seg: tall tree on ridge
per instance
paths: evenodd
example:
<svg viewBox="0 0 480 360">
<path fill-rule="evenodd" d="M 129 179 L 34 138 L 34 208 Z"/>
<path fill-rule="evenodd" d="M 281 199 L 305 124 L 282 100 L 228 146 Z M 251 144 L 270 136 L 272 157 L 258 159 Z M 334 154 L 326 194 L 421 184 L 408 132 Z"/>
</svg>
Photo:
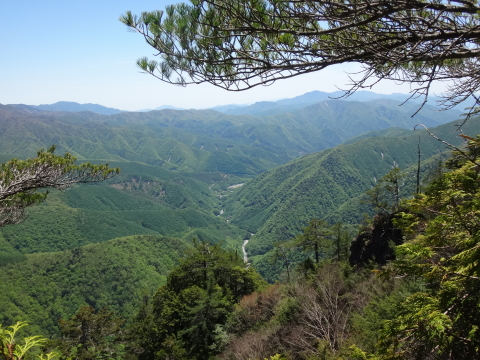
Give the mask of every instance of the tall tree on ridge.
<svg viewBox="0 0 480 360">
<path fill-rule="evenodd" d="M 307 227 L 303 229 L 303 233 L 297 236 L 294 240 L 295 244 L 302 247 L 306 251 L 314 251 L 315 255 L 315 261 L 318 266 L 320 258 L 320 253 L 325 254 L 329 252 L 332 246 L 332 240 L 331 238 L 333 234 L 332 230 L 327 222 L 323 220 L 313 218 L 309 223 Z"/>
</svg>

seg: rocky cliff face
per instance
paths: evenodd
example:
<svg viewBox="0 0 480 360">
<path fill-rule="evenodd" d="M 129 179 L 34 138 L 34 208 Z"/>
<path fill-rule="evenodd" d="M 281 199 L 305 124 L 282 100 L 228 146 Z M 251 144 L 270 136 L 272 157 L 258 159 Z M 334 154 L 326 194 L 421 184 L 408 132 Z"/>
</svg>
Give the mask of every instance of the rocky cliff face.
<svg viewBox="0 0 480 360">
<path fill-rule="evenodd" d="M 379 214 L 374 218 L 373 227 L 357 236 L 352 242 L 350 248 L 350 256 L 349 261 L 352 266 L 363 266 L 371 261 L 384 266 L 387 262 L 395 259 L 394 247 L 403 243 L 403 235 L 401 230 L 394 227 L 392 220 L 396 215 Z"/>
</svg>

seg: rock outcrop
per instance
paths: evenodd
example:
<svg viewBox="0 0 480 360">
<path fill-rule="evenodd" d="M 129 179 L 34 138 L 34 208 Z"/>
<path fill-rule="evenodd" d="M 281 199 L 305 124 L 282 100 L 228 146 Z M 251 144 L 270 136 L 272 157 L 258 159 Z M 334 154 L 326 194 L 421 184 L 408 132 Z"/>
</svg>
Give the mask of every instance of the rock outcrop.
<svg viewBox="0 0 480 360">
<path fill-rule="evenodd" d="M 349 261 L 352 266 L 363 266 L 372 261 L 377 264 L 384 265 L 388 262 L 395 259 L 395 254 L 394 247 L 403 243 L 403 235 L 401 230 L 394 227 L 392 220 L 397 214 L 377 214 L 374 219 L 373 227 L 363 232 L 352 241 L 350 248 L 350 256 Z"/>
</svg>

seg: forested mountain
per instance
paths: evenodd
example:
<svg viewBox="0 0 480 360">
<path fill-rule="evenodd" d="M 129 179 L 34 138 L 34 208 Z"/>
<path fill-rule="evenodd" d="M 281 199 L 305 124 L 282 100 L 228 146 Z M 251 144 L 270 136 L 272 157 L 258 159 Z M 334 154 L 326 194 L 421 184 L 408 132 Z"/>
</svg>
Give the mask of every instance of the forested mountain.
<svg viewBox="0 0 480 360">
<path fill-rule="evenodd" d="M 89 104 L 81 104 L 74 102 L 60 101 L 53 104 L 31 105 L 26 105 L 22 104 L 18 105 L 13 105 L 25 109 L 39 110 L 48 111 L 59 111 L 72 112 L 89 111 L 94 112 L 100 114 L 108 115 L 121 113 L 123 111 L 117 109 L 106 107 L 101 105 L 88 103 Z"/>
<path fill-rule="evenodd" d="M 293 238 L 305 226 L 311 218 L 319 218 L 334 222 L 338 221 L 360 223 L 365 207 L 356 199 L 373 186 L 375 182 L 395 166 L 405 169 L 416 164 L 418 156 L 417 148 L 420 137 L 421 152 L 423 160 L 447 150 L 445 145 L 428 135 L 425 130 L 416 130 L 400 136 L 375 136 L 313 154 L 307 155 L 264 173 L 242 186 L 234 195 L 227 198 L 225 206 L 227 216 L 231 216 L 230 223 L 255 234 L 248 244 L 248 252 L 252 255 L 262 255 L 272 248 L 272 244 L 277 241 L 283 241 Z M 453 144 L 460 145 L 462 141 L 452 124 L 446 124 L 430 130 L 439 137 Z M 463 132 L 474 134 L 480 131 L 480 126 L 477 120 L 473 120 L 464 125 Z M 256 262 L 261 259 L 253 257 Z"/>
<path fill-rule="evenodd" d="M 106 307 L 127 318 L 133 316 L 142 297 L 149 296 L 166 281 L 166 276 L 193 239 L 210 243 L 221 243 L 224 247 L 240 253 L 240 244 L 246 232 L 230 225 L 222 218 L 218 216 L 220 208 L 218 195 L 226 192 L 227 186 L 235 179 L 219 173 L 197 173 L 183 174 L 144 164 L 132 162 L 112 162 L 122 168 L 121 174 L 107 182 L 89 185 L 80 185 L 61 192 L 52 192 L 41 205 L 29 209 L 27 219 L 19 224 L 0 228 L 0 268 L 3 274 L 0 294 L 0 323 L 11 324 L 20 319 L 36 324 L 33 331 L 45 334 L 58 334 L 58 318 L 69 319 L 82 305 L 89 305 L 99 309 Z"/>
<path fill-rule="evenodd" d="M 215 109 L 224 113 L 238 115 L 247 114 L 257 116 L 264 116 L 288 112 L 292 112 L 293 110 L 305 107 L 321 102 L 330 100 L 368 102 L 376 100 L 388 100 L 400 103 L 405 102 L 410 96 L 406 94 L 389 94 L 391 95 L 379 94 L 368 91 L 358 91 L 347 97 L 343 97 L 345 91 L 338 91 L 330 93 L 319 91 L 313 91 L 296 97 L 292 98 L 275 101 L 263 101 L 247 106 L 234 106 L 216 107 Z M 420 103 L 419 99 L 415 98 L 406 103 L 408 108 L 412 106 L 418 107 Z M 435 106 L 435 101 L 439 98 L 431 97 L 428 105 Z M 471 105 L 463 105 L 465 107 Z M 461 111 L 463 109 L 457 109 Z"/>
<path fill-rule="evenodd" d="M 64 191 L 51 193 L 45 203 L 30 209 L 26 220 L 20 224 L 0 228 L 0 232 L 7 243 L 21 253 L 61 251 L 124 236 L 147 234 L 179 237 L 189 241 L 195 237 L 213 243 L 224 241 L 232 245 L 232 238 L 241 239 L 245 232 L 229 225 L 224 220 L 215 215 L 221 210 L 218 194 L 223 193 L 232 179 L 218 173 L 202 174 L 179 174 L 158 167 L 132 162 L 111 162 L 123 169 L 120 175 L 103 184 L 80 185 Z M 0 262 L 7 262 L 13 256 L 11 250 L 3 255 L 0 249 Z"/>
<path fill-rule="evenodd" d="M 293 239 L 313 217 L 358 225 L 366 208 L 360 201 L 362 194 L 395 165 L 405 168 L 416 164 L 418 139 L 420 134 L 422 160 L 445 151 L 444 146 L 421 131 L 408 130 L 419 122 L 431 127 L 456 119 L 458 113 L 438 113 L 426 109 L 412 119 L 416 104 L 399 107 L 397 101 L 389 99 L 374 99 L 368 102 L 327 100 L 284 113 L 261 116 L 224 114 L 213 110 L 164 110 L 141 113 L 124 112 L 107 116 L 92 112 L 45 111 L 21 106 L 0 106 L 0 160 L 5 161 L 12 157 L 31 157 L 39 148 L 57 144 L 57 153 L 70 152 L 82 161 L 105 162 L 122 170 L 116 177 L 99 184 L 79 185 L 62 192 L 51 192 L 44 203 L 30 209 L 24 223 L 0 228 L 0 267 L 4 274 L 0 287 L 1 323 L 12 324 L 18 320 L 31 321 L 36 332 L 51 335 L 58 334 L 57 320 L 72 316 L 80 306 L 107 307 L 130 320 L 137 310 L 139 303 L 167 281 L 167 275 L 183 251 L 191 247 L 194 238 L 203 243 L 219 244 L 237 259 L 231 264 L 243 268 L 240 254 L 243 239 L 251 238 L 246 248 L 253 265 L 271 281 L 278 279 L 280 268 L 274 269 L 265 255 L 276 241 Z M 201 290 L 188 288 L 183 296 L 210 293 L 231 312 L 235 305 L 228 290 L 220 296 L 219 290 L 206 282 Z M 451 123 L 432 129 L 435 134 L 455 144 L 460 144 Z M 223 330 L 210 323 L 210 331 L 220 331 L 209 340 L 221 344 Z M 475 121 L 469 121 L 462 130 L 468 134 L 480 131 Z M 189 329 L 181 328 L 167 332 L 186 340 Z M 220 315 L 221 324 L 228 324 L 226 316 Z M 429 165 L 422 165 L 424 173 Z"/>
<path fill-rule="evenodd" d="M 39 148 L 57 144 L 57 152 L 69 152 L 81 159 L 124 160 L 137 161 L 179 171 L 217 171 L 247 175 L 253 175 L 287 160 L 270 151 L 242 146 L 234 147 L 239 142 L 218 137 L 209 136 L 205 129 L 205 135 L 197 135 L 180 128 L 166 126 L 161 122 L 162 115 L 166 115 L 168 119 L 180 116 L 189 117 L 182 111 L 164 110 L 159 112 L 141 113 L 127 113 L 126 117 L 133 124 L 121 125 L 126 122 L 121 115 L 114 118 L 91 113 L 31 112 L 4 105 L 0 109 L 0 152 L 26 157 L 33 155 Z M 152 121 L 153 125 L 135 124 L 137 117 L 142 123 Z M 161 116 L 149 115 L 155 113 Z M 111 125 L 118 122 L 120 125 Z"/>
<path fill-rule="evenodd" d="M 12 324 L 20 320 L 27 321 L 34 325 L 34 332 L 53 335 L 58 332 L 58 319 L 69 319 L 81 306 L 89 305 L 99 309 L 108 308 L 125 317 L 132 316 L 142 297 L 150 295 L 166 280 L 166 276 L 178 261 L 188 244 L 178 239 L 154 235 L 124 237 L 63 251 L 24 255 L 24 259 L 16 263 L 1 266 L 2 280 L 0 284 L 0 324 Z M 0 244 L 4 247 L 4 239 L 0 237 Z M 51 227 L 52 232 L 58 230 Z"/>
<path fill-rule="evenodd" d="M 252 176 L 304 154 L 326 149 L 369 131 L 379 130 L 394 126 L 409 128 L 420 122 L 428 126 L 435 126 L 455 119 L 458 113 L 441 113 L 425 110 L 414 119 L 410 116 L 415 110 L 415 105 L 400 107 L 395 102 L 379 100 L 369 103 L 338 101 L 327 101 L 288 113 L 262 117 L 227 115 L 210 110 L 197 110 L 178 111 L 169 109 L 144 113 L 122 113 L 108 116 L 87 112 L 37 112 L 11 106 L 0 106 L 0 152 L 22 156 L 31 156 L 39 148 L 56 144 L 59 152 L 67 151 L 81 159 L 94 159 L 138 161 L 178 171 L 216 171 L 243 176 Z"/>
</svg>

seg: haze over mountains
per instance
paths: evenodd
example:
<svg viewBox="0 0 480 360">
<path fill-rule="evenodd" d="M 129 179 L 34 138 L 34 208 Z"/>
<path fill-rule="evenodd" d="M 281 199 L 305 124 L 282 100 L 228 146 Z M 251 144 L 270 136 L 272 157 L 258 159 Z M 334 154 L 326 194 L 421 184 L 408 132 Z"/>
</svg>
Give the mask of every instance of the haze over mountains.
<svg viewBox="0 0 480 360">
<path fill-rule="evenodd" d="M 275 101 L 263 101 L 247 106 L 231 106 L 219 107 L 218 112 L 219 111 L 229 114 L 247 114 L 261 116 L 276 114 L 290 111 L 325 101 L 333 100 L 366 102 L 369 101 L 381 99 L 387 99 L 397 101 L 401 103 L 405 101 L 409 96 L 405 94 L 389 94 L 391 95 L 378 94 L 367 91 L 360 91 L 348 97 L 343 97 L 344 93 L 343 91 L 328 93 L 320 91 L 314 91 L 292 98 Z"/>
<path fill-rule="evenodd" d="M 363 102 L 382 99 L 392 100 L 403 103 L 410 98 L 409 94 L 394 93 L 392 94 L 379 94 L 368 91 L 358 91 L 347 97 L 344 97 L 345 91 L 338 91 L 330 93 L 319 91 L 313 91 L 293 98 L 283 99 L 276 101 L 262 101 L 251 104 L 238 104 L 218 105 L 209 109 L 222 112 L 226 114 L 239 115 L 247 114 L 257 116 L 262 116 L 288 112 L 320 102 L 330 100 L 354 101 Z M 16 105 L 38 110 L 75 112 L 84 111 L 90 111 L 106 115 L 117 114 L 125 111 L 115 109 L 96 104 L 81 104 L 74 102 L 60 101 L 54 104 L 34 105 L 28 105 L 22 104 Z M 163 105 L 152 109 L 141 109 L 133 112 L 144 112 L 167 109 L 180 110 L 187 110 L 184 108 L 167 105 Z M 407 108 L 411 108 L 413 103 L 416 107 L 424 101 L 422 97 L 414 98 L 409 99 Z M 430 95 L 428 103 L 430 107 L 435 107 L 441 98 Z M 455 108 L 461 112 L 465 107 L 472 106 L 473 102 L 468 100 Z"/>
<path fill-rule="evenodd" d="M 52 192 L 45 203 L 31 209 L 25 223 L 0 229 L 0 266 L 7 270 L 0 289 L 0 305 L 8 309 L 0 315 L 0 323 L 11 323 L 21 315 L 23 320 L 32 318 L 44 333 L 55 333 L 57 317 L 70 317 L 74 307 L 87 303 L 98 307 L 107 306 L 127 316 L 131 314 L 142 293 L 151 294 L 164 280 L 169 267 L 176 263 L 180 250 L 189 246 L 192 238 L 218 243 L 224 241 L 224 246 L 240 251 L 244 239 L 254 233 L 247 247 L 250 259 L 270 282 L 279 277 L 266 266 L 273 242 L 293 238 L 312 217 L 355 224 L 360 221 L 362 212 L 372 210 L 361 203 L 362 194 L 396 164 L 405 169 L 416 164 L 418 140 L 420 135 L 424 178 L 434 157 L 445 152 L 445 147 L 422 131 L 412 131 L 416 124 L 423 123 L 435 133 L 454 144 L 461 144 L 451 123 L 462 115 L 460 110 L 438 112 L 428 105 L 412 118 L 419 105 L 412 101 L 400 106 L 406 95 L 396 94 L 386 96 L 363 91 L 343 100 L 328 99 L 334 94 L 311 92 L 293 99 L 203 110 L 184 110 L 164 109 L 145 112 L 125 112 L 92 104 L 60 103 L 35 107 L 26 105 L 0 105 L 0 160 L 5 161 L 13 157 L 33 157 L 39 148 L 57 144 L 57 153 L 70 152 L 82 161 L 107 162 L 122 169 L 120 175 L 104 183 L 77 186 L 64 192 Z M 53 282 L 58 285 L 47 303 L 37 297 L 36 284 Z M 105 250 L 108 254 L 109 268 L 121 268 L 120 264 L 131 263 L 128 271 L 116 273 L 90 259 L 100 259 Z M 480 132 L 477 121 L 470 120 L 463 129 L 467 134 Z M 28 286 L 17 289 L 9 285 L 29 276 L 33 279 Z M 125 297 L 143 275 L 151 279 L 140 283 L 131 296 Z M 49 303 L 55 304 L 54 309 L 42 311 Z M 82 274 L 93 279 L 79 280 Z M 65 294 L 63 288 L 73 289 Z M 162 258 L 161 264 L 154 257 Z"/>
<path fill-rule="evenodd" d="M 157 110 L 169 109 L 178 110 L 187 110 L 184 108 L 182 108 L 169 105 L 163 105 L 154 109 L 145 109 L 137 110 L 137 112 L 145 112 Z"/>
<path fill-rule="evenodd" d="M 394 93 L 388 95 L 375 93 L 368 91 L 358 91 L 347 97 L 344 97 L 345 91 L 338 91 L 330 93 L 319 91 L 312 91 L 296 97 L 292 98 L 275 101 L 263 101 L 248 105 L 230 105 L 218 106 L 212 109 L 229 114 L 248 114 L 258 116 L 262 116 L 276 114 L 290 111 L 318 103 L 324 101 L 333 100 L 348 101 L 367 102 L 377 100 L 392 100 L 399 103 L 398 105 L 405 103 L 403 106 L 408 109 L 417 108 L 413 110 L 412 114 L 417 110 L 419 106 L 423 101 L 423 97 L 416 97 L 410 98 L 409 94 Z M 469 100 L 453 108 L 461 112 L 466 107 L 473 106 L 475 100 Z M 430 96 L 428 100 L 428 104 L 430 108 L 436 107 L 438 102 L 441 98 L 434 96 Z"/>
<path fill-rule="evenodd" d="M 89 111 L 106 115 L 117 114 L 123 111 L 117 109 L 106 107 L 101 105 L 88 103 L 89 104 L 81 104 L 74 102 L 60 101 L 54 104 L 32 105 L 26 105 L 22 104 L 18 105 L 26 109 L 30 108 L 35 110 L 52 111 L 61 111 L 72 112 Z"/>
</svg>

